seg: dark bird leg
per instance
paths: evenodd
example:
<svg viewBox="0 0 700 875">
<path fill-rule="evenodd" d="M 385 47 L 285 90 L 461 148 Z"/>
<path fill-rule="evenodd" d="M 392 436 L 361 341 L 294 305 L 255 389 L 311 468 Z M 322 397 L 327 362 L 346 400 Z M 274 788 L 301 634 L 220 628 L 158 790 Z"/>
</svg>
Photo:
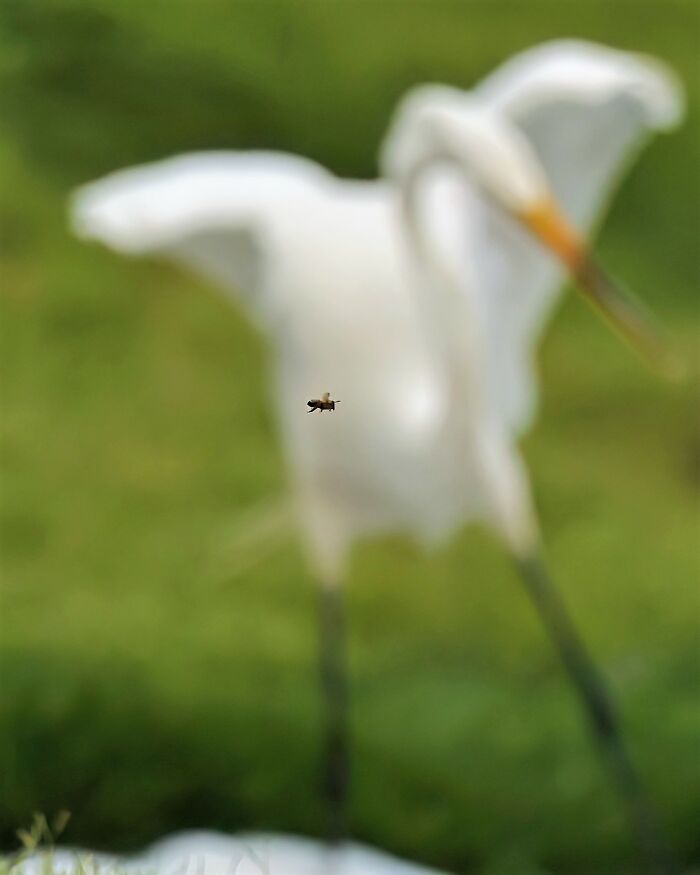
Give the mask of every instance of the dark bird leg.
<svg viewBox="0 0 700 875">
<path fill-rule="evenodd" d="M 327 840 L 334 846 L 348 838 L 348 817 L 347 813 L 349 777 L 348 728 L 348 690 L 346 652 L 346 636 L 343 593 L 340 586 L 326 586 L 321 588 L 319 605 L 320 659 L 320 670 L 324 708 L 324 725 L 325 744 L 322 781 L 323 796 L 326 808 L 326 818 Z"/>
<path fill-rule="evenodd" d="M 627 809 L 628 818 L 649 873 L 656 875 L 669 875 L 677 871 L 656 812 L 646 794 L 639 776 L 631 760 L 623 738 L 615 709 L 604 679 L 594 663 L 540 557 L 534 556 L 516 562 L 526 589 L 545 627 L 578 694 L 603 760 Z"/>
</svg>

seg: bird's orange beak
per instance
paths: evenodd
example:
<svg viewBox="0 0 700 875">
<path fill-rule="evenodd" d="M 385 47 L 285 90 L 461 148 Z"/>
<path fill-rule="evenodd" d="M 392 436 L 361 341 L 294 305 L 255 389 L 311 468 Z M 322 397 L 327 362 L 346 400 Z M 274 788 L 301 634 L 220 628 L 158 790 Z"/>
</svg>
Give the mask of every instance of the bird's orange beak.
<svg viewBox="0 0 700 875">
<path fill-rule="evenodd" d="M 652 316 L 641 303 L 613 281 L 591 257 L 585 245 L 553 200 L 547 200 L 520 212 L 518 217 L 535 236 L 566 265 L 582 292 L 613 329 L 629 343 L 656 370 L 669 377 L 678 377 L 682 370 L 678 361 L 671 352 Z"/>
</svg>

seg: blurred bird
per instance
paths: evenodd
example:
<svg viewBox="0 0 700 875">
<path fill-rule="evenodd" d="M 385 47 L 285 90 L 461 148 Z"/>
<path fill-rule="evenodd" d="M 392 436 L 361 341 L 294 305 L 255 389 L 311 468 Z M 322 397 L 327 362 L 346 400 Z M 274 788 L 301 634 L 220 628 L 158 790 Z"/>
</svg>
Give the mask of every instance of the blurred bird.
<svg viewBox="0 0 700 875">
<path fill-rule="evenodd" d="M 351 544 L 359 537 L 387 531 L 409 532 L 425 544 L 440 542 L 471 519 L 486 519 L 509 550 L 578 690 L 606 760 L 630 808 L 631 819 L 649 856 L 664 866 L 659 830 L 624 748 L 607 693 L 543 568 L 536 517 L 517 440 L 533 418 L 536 397 L 532 355 L 567 271 L 586 296 L 655 367 L 672 371 L 671 357 L 643 309 L 608 278 L 590 256 L 586 240 L 625 165 L 651 131 L 670 128 L 682 114 L 680 91 L 670 73 L 654 60 L 582 42 L 568 41 L 540 45 L 509 61 L 470 92 L 442 86 L 415 87 L 400 103 L 380 152 L 384 180 L 364 182 L 339 179 L 311 161 L 285 154 L 260 152 L 195 154 L 111 175 L 76 192 L 72 219 L 77 233 L 129 254 L 157 253 L 202 271 L 242 301 L 268 336 L 274 360 L 274 394 L 305 541 L 321 594 L 322 674 L 328 707 L 327 793 L 335 815 L 335 835 L 344 832 L 342 805 L 346 789 L 346 689 L 341 591 Z M 321 374 L 347 401 L 343 417 L 314 420 L 299 415 L 299 400 Z"/>
</svg>

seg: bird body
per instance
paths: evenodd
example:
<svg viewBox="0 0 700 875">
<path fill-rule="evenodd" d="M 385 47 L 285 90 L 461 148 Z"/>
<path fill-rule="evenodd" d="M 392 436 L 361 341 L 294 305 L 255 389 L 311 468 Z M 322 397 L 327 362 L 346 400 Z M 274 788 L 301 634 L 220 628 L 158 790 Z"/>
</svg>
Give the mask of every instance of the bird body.
<svg viewBox="0 0 700 875">
<path fill-rule="evenodd" d="M 84 194 L 78 213 L 96 236 L 107 236 L 112 246 L 132 252 L 144 245 L 143 236 L 133 229 L 150 225 L 149 210 L 156 206 L 174 225 L 149 247 L 201 269 L 239 297 L 239 279 L 249 278 L 242 294 L 275 353 L 272 362 L 275 405 L 313 559 L 328 576 L 336 577 L 350 542 L 370 532 L 404 530 L 430 541 L 479 508 L 476 486 L 466 474 L 464 443 L 447 416 L 450 402 L 444 361 L 428 335 L 416 301 L 409 242 L 403 233 L 399 195 L 389 183 L 340 180 L 308 162 L 284 155 L 254 153 L 237 156 L 202 155 L 168 161 L 153 169 L 128 171 L 128 181 L 117 174 Z M 243 259 L 232 258 L 230 240 L 237 241 L 236 229 L 219 231 L 221 242 L 208 230 L 206 242 L 198 236 L 197 195 L 206 203 L 206 229 L 211 221 L 207 181 L 220 194 L 244 181 L 261 191 L 254 174 L 258 171 L 269 181 L 280 174 L 284 179 L 268 203 L 255 203 L 260 228 L 255 245 L 265 252 L 251 259 L 246 239 Z M 347 409 L 341 420 L 327 419 L 322 427 L 298 415 L 298 402 L 319 377 L 336 388 Z M 187 203 L 186 227 L 178 223 L 174 211 Z M 114 231 L 128 214 L 122 237 Z M 225 229 L 229 217 L 218 217 Z"/>
<path fill-rule="evenodd" d="M 531 541 L 535 527 L 516 441 L 533 416 L 536 397 L 532 353 L 565 271 L 506 211 L 533 202 L 549 188 L 582 234 L 598 216 L 628 151 L 639 143 L 647 129 L 672 122 L 678 101 L 667 73 L 642 58 L 582 43 L 559 43 L 534 49 L 504 66 L 469 94 L 439 85 L 415 89 L 400 105 L 381 152 L 386 179 L 370 182 L 339 179 L 310 160 L 279 153 L 201 153 L 115 174 L 78 192 L 74 220 L 78 231 L 128 253 L 157 252 L 202 271 L 240 299 L 267 335 L 271 346 L 277 411 L 312 559 L 325 576 L 339 577 L 352 541 L 365 534 L 390 530 L 407 532 L 433 543 L 476 516 L 490 519 L 513 547 Z M 298 401 L 321 375 L 347 402 L 344 416 L 319 424 L 298 415 Z"/>
</svg>

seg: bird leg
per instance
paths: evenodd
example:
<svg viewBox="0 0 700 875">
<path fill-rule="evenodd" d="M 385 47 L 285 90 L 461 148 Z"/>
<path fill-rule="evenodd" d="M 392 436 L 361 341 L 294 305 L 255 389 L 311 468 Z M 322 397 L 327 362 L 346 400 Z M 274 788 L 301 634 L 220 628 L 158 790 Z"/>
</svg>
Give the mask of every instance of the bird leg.
<svg viewBox="0 0 700 875">
<path fill-rule="evenodd" d="M 648 864 L 648 871 L 657 875 L 671 875 L 676 869 L 656 812 L 647 796 L 625 745 L 610 694 L 603 677 L 595 665 L 541 559 L 537 555 L 523 559 L 516 557 L 516 562 L 526 589 L 544 625 L 581 700 L 603 760 L 627 808 L 629 820 L 640 848 Z"/>
<path fill-rule="evenodd" d="M 343 591 L 340 585 L 321 587 L 319 609 L 320 655 L 320 671 L 325 713 L 324 718 L 325 745 L 322 782 L 323 796 L 326 805 L 327 837 L 329 843 L 335 845 L 346 839 L 348 835 L 347 801 L 349 780 L 348 729 L 348 689 L 346 655 L 346 638 Z"/>
</svg>

